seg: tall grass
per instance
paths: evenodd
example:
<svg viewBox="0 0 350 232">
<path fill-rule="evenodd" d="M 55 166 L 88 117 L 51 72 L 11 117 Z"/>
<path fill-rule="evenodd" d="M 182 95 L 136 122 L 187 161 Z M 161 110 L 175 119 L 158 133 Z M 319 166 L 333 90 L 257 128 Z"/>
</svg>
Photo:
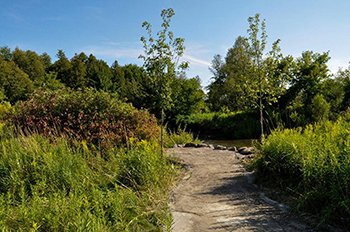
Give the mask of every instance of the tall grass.
<svg viewBox="0 0 350 232">
<path fill-rule="evenodd" d="M 262 148 L 262 155 L 256 159 L 254 164 L 260 177 L 274 183 L 278 183 L 280 187 L 293 189 L 298 198 L 298 208 L 311 212 L 320 216 L 322 222 L 326 222 L 334 220 L 344 224 L 348 228 L 350 228 L 350 129 L 350 120 L 342 118 L 334 122 L 327 121 L 314 125 L 307 126 L 304 130 L 300 129 L 290 129 L 275 131 L 268 137 Z"/>
<path fill-rule="evenodd" d="M 176 144 L 184 144 L 192 142 L 196 143 L 200 143 L 200 139 L 199 141 L 198 138 L 195 138 L 192 133 L 188 132 L 187 132 L 185 128 L 178 128 L 178 130 L 176 131 L 167 131 L 167 132 L 164 139 L 165 147 L 170 148 L 174 146 Z"/>
<path fill-rule="evenodd" d="M 167 206 L 167 190 L 172 180 L 174 169 L 167 159 L 160 159 L 157 153 L 159 149 L 155 143 L 149 142 L 142 142 L 134 143 L 129 150 L 125 149 L 111 150 L 108 154 L 100 157 L 99 153 L 90 151 L 83 141 L 80 146 L 72 147 L 64 138 L 57 138 L 53 141 L 39 135 L 32 135 L 0 139 L 0 227 L 5 231 L 163 231 L 164 227 L 170 225 L 171 219 Z"/>
</svg>

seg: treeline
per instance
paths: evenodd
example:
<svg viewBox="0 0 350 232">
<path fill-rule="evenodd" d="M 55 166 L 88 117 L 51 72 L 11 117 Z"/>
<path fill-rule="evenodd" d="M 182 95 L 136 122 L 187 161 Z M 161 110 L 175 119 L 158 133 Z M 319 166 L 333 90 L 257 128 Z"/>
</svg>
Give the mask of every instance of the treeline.
<svg viewBox="0 0 350 232">
<path fill-rule="evenodd" d="M 0 47 L 0 90 L 1 100 L 8 101 L 13 104 L 21 100 L 25 100 L 37 89 L 42 88 L 51 90 L 55 90 L 67 87 L 75 90 L 87 88 L 92 88 L 99 91 L 103 91 L 111 93 L 117 98 L 121 100 L 132 104 L 139 109 L 143 108 L 147 109 L 158 117 L 159 115 L 157 104 L 161 99 L 155 99 L 159 90 L 157 85 L 158 83 L 148 76 L 143 67 L 132 64 L 120 66 L 116 60 L 110 67 L 105 61 L 96 58 L 93 54 L 87 55 L 83 52 L 75 55 L 69 59 L 62 50 L 58 50 L 56 62 L 52 62 L 52 58 L 46 53 L 38 54 L 34 51 L 29 50 L 25 51 L 17 48 L 12 51 L 7 47 Z M 178 115 L 189 115 L 204 107 L 204 93 L 201 88 L 200 82 L 198 77 L 192 78 L 187 78 L 183 76 L 172 77 L 170 85 L 170 101 L 165 113 L 168 122 L 174 124 Z"/>
<path fill-rule="evenodd" d="M 278 126 L 287 127 L 293 127 L 304 126 L 310 123 L 328 119 L 334 120 L 349 108 L 350 104 L 350 69 L 342 70 L 334 75 L 330 73 L 327 63 L 330 59 L 329 52 L 319 53 L 311 51 L 306 51 L 302 53 L 300 57 L 287 56 L 283 56 L 279 47 L 275 47 L 265 55 L 263 54 L 260 67 L 256 66 L 251 50 L 252 48 L 249 44 L 249 38 L 239 36 L 236 40 L 232 48 L 230 48 L 224 58 L 219 55 L 215 56 L 212 62 L 213 81 L 208 87 L 207 105 L 211 111 L 256 111 L 259 107 L 259 98 L 250 97 L 255 94 L 262 97 L 264 123 L 270 130 Z M 258 87 L 254 82 L 256 79 L 255 73 L 258 68 L 268 82 L 264 83 L 266 91 L 260 91 Z"/>
</svg>

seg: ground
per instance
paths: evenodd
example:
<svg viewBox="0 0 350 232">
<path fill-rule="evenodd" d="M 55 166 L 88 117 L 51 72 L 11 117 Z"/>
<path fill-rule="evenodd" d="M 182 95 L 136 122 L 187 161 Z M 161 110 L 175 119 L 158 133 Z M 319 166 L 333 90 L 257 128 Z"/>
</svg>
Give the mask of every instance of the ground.
<svg viewBox="0 0 350 232">
<path fill-rule="evenodd" d="M 183 178 L 173 190 L 170 206 L 174 221 L 172 231 L 176 232 L 207 231 L 314 231 L 311 227 L 295 215 L 291 214 L 287 207 L 283 205 L 271 200 L 265 196 L 253 182 L 253 176 L 245 170 L 233 151 L 221 151 L 208 148 L 175 148 L 167 151 L 172 156 L 177 157 L 185 164 L 187 171 Z"/>
</svg>

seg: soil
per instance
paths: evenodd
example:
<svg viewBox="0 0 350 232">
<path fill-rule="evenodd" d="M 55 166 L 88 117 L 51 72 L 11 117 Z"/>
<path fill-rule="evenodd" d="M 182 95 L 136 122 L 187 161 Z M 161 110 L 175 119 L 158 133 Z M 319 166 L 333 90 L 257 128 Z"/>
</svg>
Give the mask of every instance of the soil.
<svg viewBox="0 0 350 232">
<path fill-rule="evenodd" d="M 215 150 L 208 148 L 175 148 L 167 150 L 169 154 L 180 159 L 186 167 L 187 171 L 176 187 L 173 190 L 170 206 L 173 217 L 172 232 L 236 231 L 317 231 L 301 218 L 291 213 L 288 207 L 270 199 L 254 184 L 254 176 L 245 170 L 240 161 L 236 157 L 235 152 L 224 150 Z"/>
</svg>

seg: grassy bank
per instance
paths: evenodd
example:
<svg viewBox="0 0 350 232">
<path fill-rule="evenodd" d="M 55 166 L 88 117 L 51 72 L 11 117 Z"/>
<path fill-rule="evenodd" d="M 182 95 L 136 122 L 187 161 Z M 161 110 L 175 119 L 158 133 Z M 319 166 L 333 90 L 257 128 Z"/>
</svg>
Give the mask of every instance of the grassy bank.
<svg viewBox="0 0 350 232">
<path fill-rule="evenodd" d="M 180 124 L 186 125 L 187 129 L 188 130 L 201 137 L 208 137 L 218 139 L 246 139 L 257 138 L 259 137 L 260 129 L 258 117 L 255 113 L 239 112 L 231 112 L 229 113 L 208 113 L 192 114 L 187 118 L 182 120 Z"/>
<path fill-rule="evenodd" d="M 170 226 L 171 220 L 167 206 L 167 190 L 172 180 L 175 171 L 168 159 L 160 159 L 158 145 L 150 142 L 139 142 L 133 145 L 130 150 L 121 149 L 108 151 L 102 158 L 98 153 L 90 151 L 84 142 L 79 146 L 73 147 L 63 138 L 57 138 L 53 141 L 38 135 L 20 136 L 0 140 L 0 229 L 16 231 L 153 231 L 162 231 L 164 227 Z"/>
<path fill-rule="evenodd" d="M 341 118 L 335 122 L 328 121 L 314 125 L 307 126 L 304 130 L 300 129 L 288 129 L 273 132 L 267 139 L 262 148 L 262 154 L 256 159 L 254 164 L 260 180 L 264 181 L 284 189 L 290 189 L 289 194 L 292 194 L 297 200 L 296 209 L 305 210 L 319 216 L 321 222 L 335 221 L 350 229 L 350 223 L 350 120 Z"/>
</svg>

